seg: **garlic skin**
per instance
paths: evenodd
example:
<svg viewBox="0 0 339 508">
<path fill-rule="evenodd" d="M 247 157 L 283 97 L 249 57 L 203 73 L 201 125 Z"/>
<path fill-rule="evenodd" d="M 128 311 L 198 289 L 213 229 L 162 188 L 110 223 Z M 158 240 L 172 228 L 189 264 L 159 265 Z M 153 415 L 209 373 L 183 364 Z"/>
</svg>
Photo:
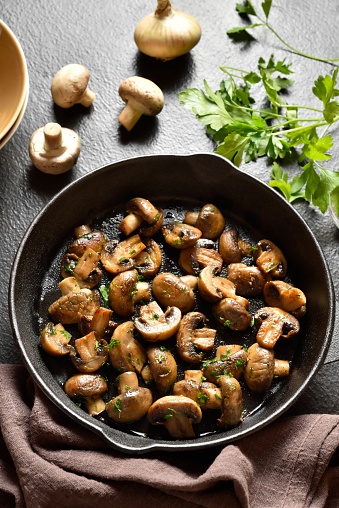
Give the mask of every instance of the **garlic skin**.
<svg viewBox="0 0 339 508">
<path fill-rule="evenodd" d="M 141 52 L 149 56 L 165 61 L 170 60 L 187 53 L 198 43 L 201 37 L 201 27 L 197 20 L 189 14 L 180 11 L 173 8 L 169 0 L 158 0 L 158 6 L 155 12 L 144 17 L 137 25 L 134 32 L 134 39 L 136 44 Z"/>
</svg>

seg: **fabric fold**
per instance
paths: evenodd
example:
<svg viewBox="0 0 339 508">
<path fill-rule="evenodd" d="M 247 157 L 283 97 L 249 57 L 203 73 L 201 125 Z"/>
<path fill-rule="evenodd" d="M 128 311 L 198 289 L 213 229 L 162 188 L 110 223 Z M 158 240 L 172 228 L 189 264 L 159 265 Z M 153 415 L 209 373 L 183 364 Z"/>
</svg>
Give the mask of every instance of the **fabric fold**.
<svg viewBox="0 0 339 508">
<path fill-rule="evenodd" d="M 71 419 L 54 405 L 33 382 L 25 368 L 18 365 L 0 365 L 0 420 L 3 439 L 0 466 L 0 495 L 6 496 L 8 507 L 46 508 L 52 505 L 59 508 L 106 507 L 130 503 L 134 507 L 193 507 L 219 508 L 224 505 L 231 508 L 300 507 L 322 507 L 339 505 L 339 467 L 335 454 L 339 444 L 339 415 L 306 415 L 282 417 L 263 429 L 230 445 L 201 451 L 174 453 L 155 452 L 145 455 L 128 455 L 112 449 L 98 436 Z"/>
</svg>

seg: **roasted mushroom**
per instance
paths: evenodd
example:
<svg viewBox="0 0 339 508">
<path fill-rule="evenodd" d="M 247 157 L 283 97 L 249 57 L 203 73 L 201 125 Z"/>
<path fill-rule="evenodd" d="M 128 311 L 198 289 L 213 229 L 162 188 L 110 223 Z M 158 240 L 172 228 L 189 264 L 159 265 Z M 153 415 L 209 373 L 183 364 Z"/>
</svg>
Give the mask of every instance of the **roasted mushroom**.
<svg viewBox="0 0 339 508">
<path fill-rule="evenodd" d="M 221 234 L 219 241 L 219 251 L 222 257 L 225 264 L 227 265 L 231 263 L 240 263 L 243 256 L 250 256 L 252 247 L 250 243 L 243 240 L 239 239 L 239 234 L 237 229 L 233 228 L 225 231 Z"/>
<path fill-rule="evenodd" d="M 276 307 L 262 307 L 254 315 L 254 321 L 256 326 L 259 327 L 256 337 L 258 344 L 262 347 L 272 349 L 280 338 L 288 339 L 296 335 L 300 329 L 299 321 L 289 313 Z"/>
<path fill-rule="evenodd" d="M 261 347 L 258 343 L 254 343 L 249 348 L 247 353 L 248 357 L 244 373 L 244 377 L 246 384 L 250 390 L 256 393 L 263 393 L 268 389 L 272 382 L 274 375 L 274 350 Z"/>
<path fill-rule="evenodd" d="M 139 274 L 145 277 L 154 277 L 159 271 L 161 266 L 162 260 L 162 253 L 160 248 L 157 242 L 151 238 L 145 237 L 141 237 L 142 241 L 145 245 L 145 249 L 140 252 L 134 259 L 134 266 L 137 270 Z"/>
<path fill-rule="evenodd" d="M 204 300 L 210 303 L 216 303 L 226 297 L 232 298 L 236 300 L 247 308 L 249 305 L 249 301 L 240 296 L 236 295 L 236 286 L 232 281 L 224 277 L 216 276 L 217 268 L 211 264 L 201 270 L 198 280 L 198 287 L 199 293 Z"/>
<path fill-rule="evenodd" d="M 134 267 L 134 259 L 138 256 L 140 252 L 144 250 L 146 246 L 142 241 L 139 235 L 136 234 L 118 243 L 114 239 L 107 243 L 106 243 L 101 254 L 101 261 L 105 269 L 111 274 L 116 275 L 127 270 L 129 270 Z"/>
<path fill-rule="evenodd" d="M 100 259 L 99 253 L 88 247 L 83 254 L 78 260 L 73 270 L 73 275 L 81 288 L 86 287 L 90 289 L 98 285 L 102 277 L 102 271 L 98 267 Z"/>
<path fill-rule="evenodd" d="M 152 287 L 152 291 L 155 298 L 163 307 L 174 306 L 179 308 L 183 314 L 192 310 L 195 304 L 195 299 L 193 290 L 189 286 L 184 283 L 180 277 L 172 273 L 166 272 L 162 272 L 153 279 Z"/>
<path fill-rule="evenodd" d="M 177 379 L 177 364 L 170 350 L 163 346 L 153 346 L 147 349 L 147 355 L 152 378 L 155 383 L 157 389 L 161 394 L 165 394 L 169 393 Z"/>
<path fill-rule="evenodd" d="M 165 313 L 162 310 L 155 300 L 146 305 L 141 307 L 139 317 L 136 318 L 134 322 L 136 329 L 138 330 L 145 340 L 153 342 L 165 340 L 173 336 L 180 326 L 181 314 L 182 316 L 180 309 L 174 306 L 168 308 Z"/>
<path fill-rule="evenodd" d="M 176 382 L 173 387 L 173 395 L 183 395 L 192 399 L 200 406 L 202 410 L 215 409 L 221 409 L 222 405 L 222 397 L 221 390 L 215 384 L 203 380 L 204 378 L 201 370 L 186 370 L 184 373 L 184 379 Z"/>
<path fill-rule="evenodd" d="M 82 316 L 92 316 L 100 305 L 100 298 L 98 290 L 92 290 L 85 288 L 75 292 L 73 291 L 61 297 L 50 305 L 48 311 L 53 321 L 62 323 L 63 324 L 75 324 L 79 322 Z"/>
<path fill-rule="evenodd" d="M 111 320 L 112 314 L 112 310 L 104 307 L 99 307 L 92 316 L 82 316 L 81 320 L 78 323 L 78 327 L 80 331 L 84 335 L 88 334 L 89 332 L 94 331 L 98 339 L 102 338 L 111 337 L 115 328 L 118 324 Z"/>
<path fill-rule="evenodd" d="M 62 356 L 70 353 L 71 347 L 69 344 L 71 337 L 70 333 L 66 331 L 61 323 L 56 324 L 49 322 L 42 331 L 40 335 L 40 343 L 44 351 L 50 355 L 55 356 Z"/>
<path fill-rule="evenodd" d="M 266 305 L 283 309 L 299 319 L 305 315 L 306 311 L 306 295 L 299 289 L 286 282 L 279 280 L 267 282 L 264 287 L 263 294 Z"/>
<path fill-rule="evenodd" d="M 243 263 L 230 263 L 227 268 L 227 278 L 235 285 L 237 294 L 246 298 L 249 297 L 253 297 L 261 295 L 266 282 L 271 279 L 270 275 L 263 273 L 257 266 L 247 265 Z"/>
<path fill-rule="evenodd" d="M 143 198 L 133 198 L 127 203 L 126 208 L 128 213 L 122 220 L 119 225 L 119 229 L 127 236 L 139 229 L 139 233 L 147 237 L 153 236 L 161 228 L 163 221 L 163 213 L 161 209 L 157 209 L 151 202 Z"/>
<path fill-rule="evenodd" d="M 144 349 L 137 339 L 134 338 L 134 323 L 131 321 L 127 321 L 117 326 L 114 332 L 110 342 L 108 345 L 109 353 L 109 359 L 112 366 L 119 372 L 124 372 L 133 370 L 140 374 L 147 360 L 147 356 Z"/>
<path fill-rule="evenodd" d="M 202 360 L 204 355 L 203 351 L 208 351 L 213 349 L 216 334 L 216 330 L 207 327 L 206 324 L 207 320 L 205 315 L 199 312 L 188 312 L 182 319 L 176 336 L 178 352 L 179 356 L 185 361 L 191 363 L 198 363 Z M 197 353 L 197 349 L 201 349 L 201 352 Z"/>
<path fill-rule="evenodd" d="M 217 423 L 219 428 L 232 428 L 238 425 L 242 421 L 243 401 L 242 389 L 238 380 L 233 377 L 225 376 L 224 375 L 220 377 L 219 381 L 222 397 L 222 414 Z"/>
<path fill-rule="evenodd" d="M 180 267 L 185 274 L 198 275 L 203 268 L 210 265 L 214 266 L 217 274 L 222 270 L 223 261 L 221 256 L 215 249 L 215 244 L 212 240 L 206 239 L 199 239 L 192 247 L 181 250 L 180 253 L 178 262 Z"/>
<path fill-rule="evenodd" d="M 243 331 L 249 328 L 251 323 L 251 316 L 243 302 L 238 300 L 234 298 L 230 298 L 226 297 L 221 300 L 217 303 L 212 306 L 212 311 L 215 318 L 219 323 L 228 328 L 235 331 Z M 250 303 L 246 301 L 248 300 L 243 299 L 245 302 Z"/>
<path fill-rule="evenodd" d="M 192 226 L 188 225 L 184 223 L 177 222 L 173 222 L 162 226 L 162 232 L 166 243 L 175 248 L 181 250 L 193 246 L 202 235 L 202 232 L 198 229 Z"/>
<path fill-rule="evenodd" d="M 75 340 L 74 342 L 75 348 L 71 351 L 70 356 L 72 363 L 77 370 L 84 373 L 91 373 L 100 369 L 107 360 L 108 356 L 107 342 L 103 339 L 97 339 L 96 332 L 92 331 L 86 335 Z"/>
<path fill-rule="evenodd" d="M 117 274 L 112 280 L 109 287 L 109 299 L 111 308 L 118 314 L 125 317 L 130 316 L 135 312 L 135 306 L 138 302 L 142 301 L 146 302 L 150 301 L 150 293 L 149 284 L 146 282 L 138 281 L 138 272 L 134 269 Z"/>
<path fill-rule="evenodd" d="M 101 397 L 108 389 L 107 383 L 101 375 L 97 374 L 76 374 L 65 381 L 64 389 L 68 396 L 73 399 L 79 399 L 81 403 L 84 402 L 88 412 L 91 416 L 95 416 L 105 410 L 105 403 Z"/>
<path fill-rule="evenodd" d="M 70 253 L 75 254 L 79 258 L 83 255 L 85 251 L 89 248 L 96 252 L 100 253 L 102 251 L 103 247 L 107 241 L 105 234 L 103 232 L 95 230 L 93 232 L 87 225 L 82 225 L 75 229 L 77 238 L 69 245 L 67 250 L 69 254 Z"/>
<path fill-rule="evenodd" d="M 218 386 L 219 382 L 220 376 L 226 375 L 230 377 L 234 377 L 238 380 L 240 379 L 244 371 L 247 361 L 247 352 L 242 347 L 230 345 L 225 347 L 228 349 L 219 350 L 215 358 L 211 360 L 204 362 L 202 368 L 203 374 L 207 381 L 214 383 Z"/>
<path fill-rule="evenodd" d="M 106 405 L 106 410 L 109 417 L 115 422 L 123 424 L 136 422 L 146 415 L 153 401 L 152 393 L 148 388 L 140 387 L 138 384 L 138 379 L 135 372 L 129 371 L 121 374 L 117 379 L 117 386 L 119 395 L 109 401 Z"/>
<path fill-rule="evenodd" d="M 195 227 L 202 231 L 202 237 L 209 239 L 217 239 L 221 234 L 225 226 L 225 220 L 221 212 L 215 205 L 211 204 L 207 204 L 203 206 L 198 215 Z"/>
<path fill-rule="evenodd" d="M 153 425 L 163 425 L 172 437 L 176 439 L 191 438 L 195 437 L 195 432 L 193 426 L 201 421 L 202 417 L 202 413 L 201 409 L 197 403 L 191 399 L 182 395 L 168 395 L 156 400 L 149 409 L 147 415 L 149 423 Z"/>
<path fill-rule="evenodd" d="M 264 274 L 269 275 L 273 278 L 283 279 L 285 277 L 287 270 L 287 263 L 286 259 L 284 255 L 278 246 L 269 240 L 263 239 L 258 242 L 253 249 L 253 256 L 257 265 Z"/>
</svg>

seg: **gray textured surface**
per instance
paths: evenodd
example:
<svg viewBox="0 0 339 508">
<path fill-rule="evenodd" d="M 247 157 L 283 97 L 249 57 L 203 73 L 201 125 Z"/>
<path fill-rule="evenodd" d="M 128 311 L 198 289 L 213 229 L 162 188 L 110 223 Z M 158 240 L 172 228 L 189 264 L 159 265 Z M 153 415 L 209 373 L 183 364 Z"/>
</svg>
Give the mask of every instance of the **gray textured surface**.
<svg viewBox="0 0 339 508">
<path fill-rule="evenodd" d="M 255 32 L 256 39 L 248 44 L 235 44 L 226 36 L 226 30 L 240 23 L 233 1 L 174 0 L 174 6 L 195 16 L 201 23 L 203 34 L 201 41 L 190 54 L 172 62 L 162 63 L 140 55 L 133 41 L 133 30 L 140 18 L 154 9 L 156 1 L 137 0 L 132 2 L 84 0 L 80 3 L 63 0 L 56 2 L 0 0 L 0 16 L 12 29 L 20 41 L 27 59 L 30 78 L 30 94 L 26 114 L 16 134 L 0 152 L 0 218 L 2 257 L 0 268 L 0 338 L 1 342 L 0 359 L 2 363 L 19 363 L 20 359 L 13 339 L 8 316 L 7 291 L 10 269 L 19 242 L 30 222 L 49 200 L 69 182 L 104 164 L 137 155 L 158 153 L 181 154 L 213 151 L 213 144 L 193 115 L 179 104 L 177 93 L 189 87 L 202 87 L 205 78 L 212 88 L 216 88 L 224 76 L 218 66 L 224 64 L 244 68 L 254 68 L 260 55 L 268 59 L 271 53 L 292 63 L 295 83 L 289 101 L 315 104 L 311 89 L 315 78 L 330 71 L 331 67 L 325 64 L 304 59 L 285 51 L 279 42 L 266 30 Z M 274 0 L 271 16 L 271 21 L 291 44 L 307 52 L 324 56 L 338 56 L 339 37 L 335 20 L 339 19 L 339 4 L 333 0 L 301 2 Z M 32 131 L 50 121 L 56 121 L 77 131 L 82 140 L 82 151 L 76 167 L 68 174 L 58 177 L 43 175 L 31 166 L 28 154 L 29 139 Z M 123 78 L 137 74 L 152 79 L 163 89 L 165 96 L 165 109 L 156 119 L 143 118 L 129 135 L 119 125 L 117 119 L 123 105 L 116 91 Z M 50 94 L 50 83 L 55 72 L 62 66 L 71 62 L 84 63 L 91 71 L 90 86 L 97 96 L 90 110 L 80 107 L 66 111 L 54 106 Z M 339 380 L 339 329 L 338 321 L 325 365 L 305 396 L 304 410 L 338 411 L 337 401 L 331 399 L 335 379 Z M 328 215 L 324 216 L 305 204 L 298 204 L 297 208 L 310 226 L 323 249 L 332 273 L 338 301 L 339 287 L 339 233 Z M 265 181 L 270 178 L 264 160 L 243 167 Z M 338 168 L 339 146 L 334 149 L 333 166 Z M 327 407 L 323 402 L 326 397 L 329 401 Z"/>
</svg>

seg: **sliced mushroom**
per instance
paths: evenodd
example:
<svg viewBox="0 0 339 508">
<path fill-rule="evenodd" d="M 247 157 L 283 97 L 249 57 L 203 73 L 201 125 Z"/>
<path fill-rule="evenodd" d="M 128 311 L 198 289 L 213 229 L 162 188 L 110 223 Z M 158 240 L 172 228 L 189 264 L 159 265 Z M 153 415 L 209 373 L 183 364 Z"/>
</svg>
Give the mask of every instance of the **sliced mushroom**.
<svg viewBox="0 0 339 508">
<path fill-rule="evenodd" d="M 162 232 L 166 243 L 173 247 L 177 249 L 184 249 L 193 246 L 202 235 L 202 232 L 198 229 L 192 226 L 188 225 L 184 223 L 177 222 L 173 222 L 162 226 Z"/>
<path fill-rule="evenodd" d="M 287 270 L 287 263 L 286 259 L 284 255 L 278 246 L 269 240 L 264 239 L 259 241 L 256 245 L 253 250 L 253 256 L 257 265 L 262 272 L 275 278 L 281 279 L 285 277 Z"/>
<path fill-rule="evenodd" d="M 111 274 L 116 275 L 122 272 L 129 270 L 134 267 L 134 259 L 147 247 L 141 240 L 140 236 L 136 234 L 122 241 L 117 244 L 115 240 L 109 242 L 105 245 L 101 255 L 101 261 L 105 269 Z"/>
<path fill-rule="evenodd" d="M 143 218 L 140 216 L 134 213 L 130 213 L 124 217 L 121 221 L 119 225 L 119 229 L 126 235 L 124 236 L 128 236 L 134 232 L 140 227 L 143 222 Z"/>
<path fill-rule="evenodd" d="M 247 308 L 249 305 L 249 301 L 240 296 L 236 295 L 236 285 L 230 280 L 220 276 L 216 276 L 217 268 L 210 264 L 201 270 L 198 280 L 198 287 L 199 293 L 206 302 L 215 303 L 226 297 L 235 299 L 236 300 Z"/>
<path fill-rule="evenodd" d="M 125 317 L 130 316 L 135 313 L 135 306 L 138 302 L 142 301 L 146 302 L 150 301 L 150 293 L 149 284 L 146 282 L 138 282 L 138 272 L 134 269 L 117 274 L 112 280 L 109 287 L 109 299 L 111 308 L 118 314 Z"/>
<path fill-rule="evenodd" d="M 296 335 L 300 329 L 299 321 L 289 313 L 276 307 L 262 307 L 254 315 L 254 321 L 256 326 L 259 327 L 256 338 L 257 341 L 260 346 L 265 348 L 272 349 L 280 338 L 288 339 Z"/>
<path fill-rule="evenodd" d="M 220 272 L 222 268 L 223 262 L 221 255 L 215 250 L 215 245 L 212 240 L 204 239 L 199 239 L 194 246 L 180 251 L 179 259 L 178 262 L 180 267 L 185 274 L 198 275 L 203 268 L 210 265 L 215 266 L 216 273 Z"/>
<path fill-rule="evenodd" d="M 176 439 L 191 438 L 195 437 L 195 432 L 193 426 L 201 421 L 202 417 L 202 411 L 198 404 L 190 398 L 180 395 L 168 395 L 156 400 L 149 409 L 147 415 L 149 423 L 153 425 L 164 425 L 164 426 L 172 437 Z"/>
<path fill-rule="evenodd" d="M 53 321 L 62 323 L 63 324 L 74 324 L 78 323 L 82 316 L 92 316 L 100 305 L 100 296 L 98 291 L 84 288 L 76 292 L 71 292 L 61 297 L 56 301 L 50 305 L 48 311 Z"/>
<path fill-rule="evenodd" d="M 40 343 L 44 351 L 50 355 L 55 356 L 62 356 L 70 353 L 72 347 L 69 344 L 71 337 L 70 333 L 66 331 L 61 323 L 56 324 L 49 322 L 42 331 L 40 335 Z"/>
<path fill-rule="evenodd" d="M 207 320 L 205 315 L 199 312 L 189 312 L 182 318 L 176 337 L 179 356 L 185 361 L 191 363 L 198 363 L 202 360 L 204 355 L 203 351 L 209 350 L 213 349 L 216 334 L 216 330 L 208 328 L 206 325 Z M 199 353 L 197 351 L 197 349 L 203 350 Z"/>
<path fill-rule="evenodd" d="M 225 375 L 231 377 L 233 377 L 239 380 L 243 374 L 247 361 L 247 352 L 243 348 L 231 350 L 233 349 L 230 345 L 229 354 L 221 355 L 210 361 L 204 362 L 202 369 L 204 377 L 209 381 L 218 385 L 220 377 Z"/>
<path fill-rule="evenodd" d="M 98 340 L 94 331 L 91 331 L 86 335 L 75 340 L 75 349 L 71 352 L 70 356 L 72 363 L 77 370 L 84 373 L 91 373 L 100 369 L 107 360 L 108 356 L 107 342 L 103 339 Z"/>
<path fill-rule="evenodd" d="M 217 239 L 221 234 L 225 226 L 225 220 L 221 212 L 215 205 L 211 204 L 207 204 L 203 206 L 198 215 L 195 227 L 202 231 L 202 237 L 209 239 Z"/>
<path fill-rule="evenodd" d="M 271 279 L 270 275 L 264 274 L 257 266 L 247 265 L 243 263 L 230 263 L 227 268 L 227 278 L 235 284 L 237 294 L 244 297 L 253 297 L 261 295 L 266 282 Z"/>
<path fill-rule="evenodd" d="M 138 215 L 145 221 L 150 225 L 154 224 L 159 218 L 159 211 L 151 202 L 143 198 L 137 197 L 128 201 L 126 208 L 129 213 L 134 213 Z"/>
<path fill-rule="evenodd" d="M 134 321 L 135 326 L 145 340 L 152 342 L 165 340 L 173 336 L 180 326 L 181 312 L 179 308 L 173 306 L 168 308 L 165 313 L 164 313 L 159 305 L 154 300 L 150 304 L 142 306 L 140 309 L 140 315 Z"/>
<path fill-rule="evenodd" d="M 177 379 L 177 365 L 173 355 L 169 350 L 163 346 L 153 346 L 147 349 L 147 354 L 150 370 L 158 391 L 162 394 L 166 394 L 170 392 Z"/>
<path fill-rule="evenodd" d="M 133 372 L 124 372 L 117 378 L 117 384 L 119 395 L 111 400 L 106 405 L 106 410 L 109 417 L 115 422 L 124 424 L 138 421 L 145 416 L 153 401 L 152 393 L 148 388 L 140 387 L 138 383 L 137 375 Z"/>
<path fill-rule="evenodd" d="M 92 249 L 88 247 L 83 254 L 79 259 L 73 271 L 73 275 L 76 279 L 80 287 L 86 287 L 90 289 L 98 285 L 102 277 L 102 271 L 98 267 L 100 259 L 100 254 Z"/>
<path fill-rule="evenodd" d="M 215 409 L 221 409 L 222 405 L 222 397 L 221 390 L 213 383 L 203 381 L 203 374 L 201 370 L 193 371 L 188 369 L 184 374 L 184 379 L 176 382 L 173 388 L 173 395 L 182 395 L 190 398 L 196 402 L 200 406 L 202 410 Z"/>
<path fill-rule="evenodd" d="M 174 306 L 179 308 L 183 314 L 192 310 L 195 304 L 195 299 L 193 290 L 183 282 L 180 277 L 172 273 L 166 272 L 162 272 L 155 277 L 152 284 L 152 291 L 155 298 L 163 307 Z"/>
<path fill-rule="evenodd" d="M 76 266 L 78 262 L 79 258 L 76 254 L 67 252 L 63 257 L 61 263 L 61 268 L 60 273 L 63 278 L 67 278 L 71 276 L 73 276 L 73 271 Z"/>
<path fill-rule="evenodd" d="M 82 316 L 82 317 L 78 324 L 78 328 L 83 335 L 85 335 L 92 331 L 95 332 L 98 339 L 103 338 L 106 340 L 110 339 L 112 335 L 114 330 L 117 326 L 117 323 L 111 319 L 113 311 L 110 309 L 103 307 L 99 307 L 92 316 Z"/>
<path fill-rule="evenodd" d="M 65 381 L 64 389 L 68 396 L 73 399 L 79 398 L 85 405 L 89 414 L 93 416 L 96 415 L 105 410 L 105 403 L 101 397 L 108 389 L 107 383 L 101 375 L 97 374 L 76 374 Z"/>
<path fill-rule="evenodd" d="M 162 260 L 162 253 L 158 243 L 151 238 L 145 237 L 141 237 L 142 241 L 145 245 L 145 249 L 141 252 L 138 255 L 134 260 L 134 266 L 137 270 L 139 274 L 145 277 L 154 277 L 159 271 L 161 266 Z"/>
<path fill-rule="evenodd" d="M 220 387 L 223 400 L 222 403 L 222 414 L 217 423 L 219 428 L 232 428 L 238 425 L 242 421 L 243 399 L 242 389 L 238 380 L 233 377 L 225 376 L 221 376 L 219 380 Z"/>
<path fill-rule="evenodd" d="M 249 328 L 251 323 L 251 314 L 247 310 L 246 306 L 241 302 L 240 303 L 237 299 L 225 297 L 217 303 L 212 306 L 212 311 L 215 318 L 219 323 L 228 328 L 235 331 L 243 331 Z"/>
<path fill-rule="evenodd" d="M 244 373 L 244 377 L 246 384 L 250 390 L 256 393 L 262 393 L 267 391 L 272 382 L 274 375 L 274 350 L 261 347 L 258 343 L 254 343 L 249 348 L 247 354 L 248 354 L 248 358 Z"/>
<path fill-rule="evenodd" d="M 267 282 L 264 287 L 263 294 L 266 305 L 274 307 L 278 307 L 288 312 L 299 319 L 305 315 L 306 311 L 306 295 L 299 289 L 286 282 L 279 280 Z"/>
<path fill-rule="evenodd" d="M 147 360 L 147 356 L 144 349 L 137 339 L 134 338 L 134 323 L 131 321 L 127 321 L 117 326 L 117 327 L 114 331 L 112 338 L 108 346 L 110 363 L 119 372 L 124 372 L 133 370 L 140 374 Z"/>
<path fill-rule="evenodd" d="M 88 231 L 88 226 L 80 226 L 77 229 L 79 233 L 86 231 L 87 232 L 77 237 L 68 247 L 67 252 L 74 254 L 80 258 L 88 248 L 100 253 L 107 241 L 107 239 L 104 233 L 100 231 Z"/>
<path fill-rule="evenodd" d="M 67 295 L 68 293 L 80 291 L 80 287 L 78 282 L 76 278 L 72 276 L 65 278 L 61 281 L 58 284 L 59 287 L 63 296 Z"/>
</svg>

